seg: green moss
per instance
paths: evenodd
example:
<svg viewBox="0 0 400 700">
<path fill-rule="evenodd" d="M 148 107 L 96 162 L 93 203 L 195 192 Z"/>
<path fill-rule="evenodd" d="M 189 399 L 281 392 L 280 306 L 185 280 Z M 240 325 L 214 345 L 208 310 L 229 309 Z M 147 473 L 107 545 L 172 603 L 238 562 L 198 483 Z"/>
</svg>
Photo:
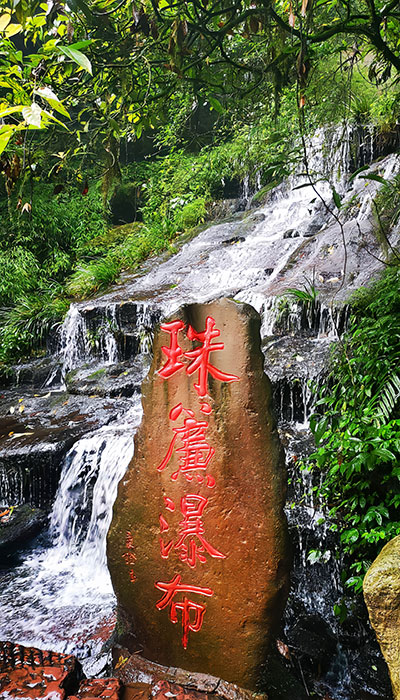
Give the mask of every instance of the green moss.
<svg viewBox="0 0 400 700">
<path fill-rule="evenodd" d="M 105 369 L 107 368 L 103 368 L 95 371 L 88 376 L 87 379 L 94 379 L 99 378 L 105 375 L 107 370 Z"/>
</svg>

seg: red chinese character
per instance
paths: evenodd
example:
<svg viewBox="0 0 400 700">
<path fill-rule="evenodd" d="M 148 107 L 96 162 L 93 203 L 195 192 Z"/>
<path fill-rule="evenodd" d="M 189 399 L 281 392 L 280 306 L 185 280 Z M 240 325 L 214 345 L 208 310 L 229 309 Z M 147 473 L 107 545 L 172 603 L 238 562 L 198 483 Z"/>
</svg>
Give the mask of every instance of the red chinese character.
<svg viewBox="0 0 400 700">
<path fill-rule="evenodd" d="M 182 636 L 182 644 L 185 649 L 187 648 L 189 631 L 197 632 L 201 629 L 206 608 L 204 605 L 198 604 L 184 596 L 183 600 L 177 601 L 172 600 L 177 593 L 193 593 L 211 597 L 213 593 L 212 589 L 181 584 L 181 577 L 178 573 L 170 582 L 156 582 L 154 586 L 165 593 L 162 598 L 156 604 L 157 610 L 163 610 L 170 605 L 169 618 L 174 624 L 178 622 L 178 616 L 177 611 L 181 610 L 183 635 Z M 194 612 L 194 618 L 191 622 L 191 613 Z"/>
<path fill-rule="evenodd" d="M 136 575 L 135 574 L 133 569 L 132 568 L 129 572 L 130 581 L 133 583 L 135 583 L 137 579 Z"/>
<path fill-rule="evenodd" d="M 204 509 L 209 500 L 201 495 L 189 494 L 181 498 L 181 511 L 184 518 L 179 524 L 179 533 L 180 537 L 175 544 L 172 540 L 166 544 L 160 537 L 161 558 L 168 558 L 172 545 L 175 549 L 180 550 L 180 559 L 194 569 L 198 558 L 200 563 L 206 563 L 205 551 L 213 558 L 226 558 L 226 556 L 214 548 L 204 537 L 205 532 L 202 517 Z M 160 514 L 160 529 L 161 533 L 168 529 L 168 523 L 166 529 L 162 524 L 167 522 Z"/>
<path fill-rule="evenodd" d="M 178 334 L 185 326 L 184 322 L 177 320 L 167 323 L 161 324 L 161 329 L 171 335 L 170 342 L 170 347 L 162 346 L 162 352 L 168 357 L 167 361 L 159 371 L 159 375 L 166 379 L 172 376 L 176 372 L 184 367 L 184 363 L 177 359 L 184 354 L 178 343 Z"/>
<path fill-rule="evenodd" d="M 171 475 L 171 479 L 176 481 L 181 472 L 188 481 L 192 481 L 194 475 L 199 483 L 203 483 L 205 477 L 200 473 L 195 474 L 195 472 L 205 472 L 215 452 L 214 448 L 210 446 L 206 440 L 206 433 L 208 426 L 207 421 L 199 421 L 192 417 L 184 419 L 183 427 L 173 429 L 174 434 L 165 457 L 157 468 L 160 472 L 164 470 L 171 458 L 177 438 L 180 438 L 182 446 L 175 449 L 180 458 L 178 470 Z M 216 480 L 212 477 L 207 475 L 207 484 L 210 488 L 214 486 Z"/>
<path fill-rule="evenodd" d="M 228 382 L 239 381 L 238 376 L 225 373 L 210 364 L 209 359 L 210 353 L 215 351 L 224 349 L 224 343 L 211 343 L 212 340 L 220 335 L 220 330 L 215 327 L 215 320 L 211 317 L 207 317 L 205 331 L 197 333 L 191 326 L 188 327 L 187 336 L 190 340 L 197 340 L 202 343 L 201 347 L 185 353 L 185 356 L 193 360 L 186 369 L 186 372 L 189 376 L 198 370 L 198 383 L 194 387 L 199 396 L 203 397 L 207 395 L 207 386 L 208 372 L 213 377 L 221 381 Z"/>
<path fill-rule="evenodd" d="M 125 544 L 127 549 L 133 549 L 133 537 L 131 531 L 127 531 L 126 534 L 126 539 Z"/>
</svg>

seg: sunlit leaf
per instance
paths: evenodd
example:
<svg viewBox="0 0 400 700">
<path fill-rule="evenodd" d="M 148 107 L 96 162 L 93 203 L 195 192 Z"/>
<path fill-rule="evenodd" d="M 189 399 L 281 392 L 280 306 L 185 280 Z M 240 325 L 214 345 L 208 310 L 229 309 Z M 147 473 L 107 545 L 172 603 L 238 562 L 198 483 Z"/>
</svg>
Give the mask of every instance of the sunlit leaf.
<svg viewBox="0 0 400 700">
<path fill-rule="evenodd" d="M 0 128 L 0 154 L 5 150 L 12 135 L 15 129 L 16 128 L 12 125 L 5 125 Z"/>
<path fill-rule="evenodd" d="M 33 126 L 41 129 L 42 115 L 42 109 L 36 103 L 32 103 L 31 106 L 22 108 L 22 114 L 25 121 L 29 126 Z"/>
<path fill-rule="evenodd" d="M 21 31 L 22 29 L 22 25 L 20 24 L 8 24 L 8 25 L 5 30 L 5 34 L 7 38 L 9 38 L 15 35 Z"/>
<path fill-rule="evenodd" d="M 57 46 L 58 50 L 63 54 L 72 60 L 78 65 L 86 71 L 92 75 L 92 68 L 91 64 L 89 60 L 83 53 L 76 49 L 72 49 L 71 47 L 67 46 Z"/>
<path fill-rule="evenodd" d="M 42 87 L 34 90 L 34 94 L 35 94 L 46 100 L 51 107 L 68 118 L 71 118 L 68 112 L 62 103 L 54 92 L 48 87 Z"/>
<path fill-rule="evenodd" d="M 22 111 L 25 107 L 25 105 L 16 105 L 18 106 L 9 107 L 4 109 L 0 109 L 0 118 L 2 118 L 8 115 L 13 114 L 18 112 L 22 112 Z"/>
<path fill-rule="evenodd" d="M 0 16 L 0 32 L 3 32 L 9 24 L 11 20 L 11 15 L 9 14 L 4 14 Z"/>
</svg>

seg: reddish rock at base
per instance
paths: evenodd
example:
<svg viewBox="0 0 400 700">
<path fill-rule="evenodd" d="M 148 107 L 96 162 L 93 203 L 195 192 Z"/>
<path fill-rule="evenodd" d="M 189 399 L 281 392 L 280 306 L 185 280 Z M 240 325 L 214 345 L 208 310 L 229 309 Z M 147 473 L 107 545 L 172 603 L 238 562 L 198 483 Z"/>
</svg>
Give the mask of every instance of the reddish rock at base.
<svg viewBox="0 0 400 700">
<path fill-rule="evenodd" d="M 154 361 L 143 387 L 144 418 L 135 438 L 135 456 L 120 483 L 108 540 L 108 562 L 121 617 L 129 623 L 136 640 L 129 643 L 131 652 L 140 650 L 145 657 L 165 666 L 173 666 L 222 678 L 255 691 L 260 668 L 276 635 L 287 596 L 290 561 L 287 526 L 283 510 L 286 491 L 285 467 L 272 406 L 271 385 L 264 372 L 260 341 L 260 317 L 252 307 L 224 299 L 208 304 L 185 305 L 154 339 Z M 209 361 L 201 377 L 198 363 L 207 332 L 210 340 Z M 178 338 L 172 338 L 173 328 L 178 328 Z"/>
<path fill-rule="evenodd" d="M 170 700 L 173 696 L 177 700 L 211 700 L 215 696 L 185 688 L 176 684 L 169 683 L 168 681 L 160 681 L 152 687 L 151 694 L 154 700 Z"/>
<path fill-rule="evenodd" d="M 167 688 L 162 684 L 166 682 L 180 688 L 187 697 L 206 698 L 214 700 L 268 700 L 267 694 L 257 694 L 227 682 L 221 679 L 207 674 L 190 672 L 180 668 L 172 667 L 165 667 L 147 660 L 137 654 L 130 655 L 124 648 L 114 648 L 113 653 L 115 668 L 115 674 L 121 681 L 123 685 L 123 691 L 122 700 L 146 700 L 153 697 L 153 689 Z"/>
<path fill-rule="evenodd" d="M 63 700 L 67 697 L 67 693 L 75 690 L 78 685 L 81 671 L 79 662 L 72 656 L 27 647 L 9 642 L 0 642 L 0 697 L 36 700 Z"/>
<path fill-rule="evenodd" d="M 99 679 L 86 679 L 81 682 L 78 693 L 74 696 L 70 696 L 68 700 L 79 700 L 83 699 L 88 700 L 94 700 L 98 699 L 103 700 L 119 700 L 120 696 L 121 686 L 119 679 L 115 678 L 103 678 Z"/>
<path fill-rule="evenodd" d="M 178 700 L 218 700 L 218 696 L 214 694 L 200 691 L 163 680 L 155 683 L 129 683 L 124 686 L 121 700 L 171 700 L 171 698 Z M 262 698 L 262 700 L 267 700 L 267 696 L 258 696 L 254 695 L 253 698 Z"/>
</svg>

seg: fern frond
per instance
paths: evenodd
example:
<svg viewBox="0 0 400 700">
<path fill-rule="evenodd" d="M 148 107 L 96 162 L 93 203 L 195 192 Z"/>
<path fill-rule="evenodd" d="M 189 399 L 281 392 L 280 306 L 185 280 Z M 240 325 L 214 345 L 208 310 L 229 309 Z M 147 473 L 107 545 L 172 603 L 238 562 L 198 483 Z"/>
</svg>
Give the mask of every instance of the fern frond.
<svg viewBox="0 0 400 700">
<path fill-rule="evenodd" d="M 373 402 L 375 406 L 376 414 L 374 421 L 378 427 L 381 426 L 384 421 L 388 421 L 392 416 L 395 408 L 400 398 L 400 376 L 394 373 L 388 377 L 378 396 L 374 397 Z"/>
</svg>

